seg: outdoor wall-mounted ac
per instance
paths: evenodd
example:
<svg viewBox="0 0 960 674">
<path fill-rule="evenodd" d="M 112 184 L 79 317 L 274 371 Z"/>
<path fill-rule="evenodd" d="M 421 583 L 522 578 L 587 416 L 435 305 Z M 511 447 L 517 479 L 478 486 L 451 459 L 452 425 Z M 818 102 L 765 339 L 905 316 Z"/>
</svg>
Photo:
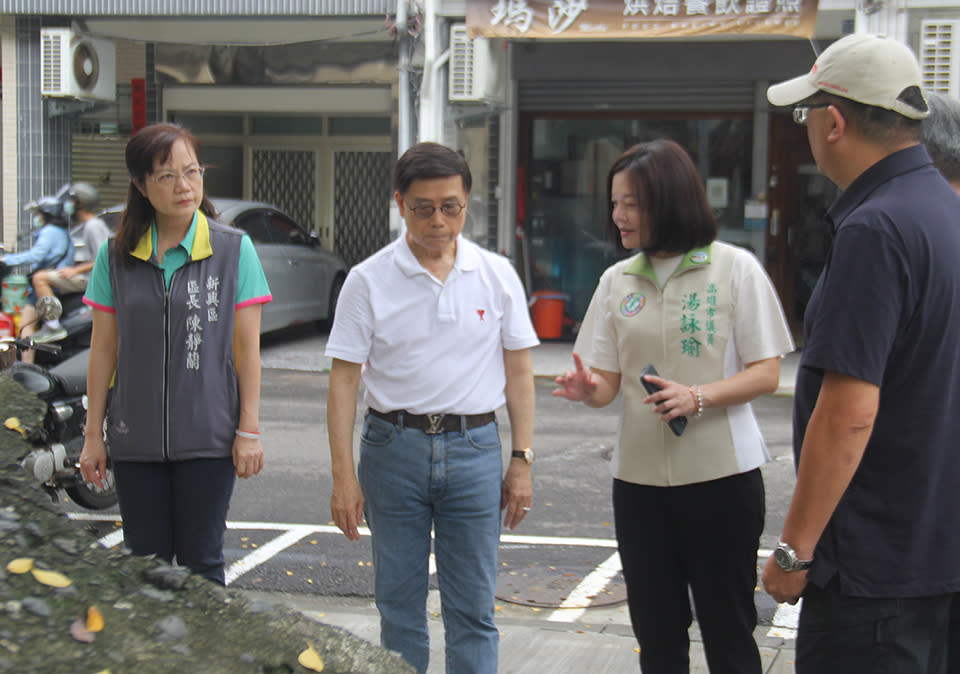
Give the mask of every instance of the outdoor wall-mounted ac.
<svg viewBox="0 0 960 674">
<path fill-rule="evenodd" d="M 115 48 L 112 42 L 80 35 L 68 28 L 41 29 L 41 92 L 43 96 L 103 100 L 116 100 L 116 75 Z"/>
<path fill-rule="evenodd" d="M 450 30 L 450 51 L 448 87 L 448 97 L 451 102 L 471 103 L 480 102 L 502 102 L 505 98 L 505 63 L 506 55 L 500 44 L 496 44 L 484 38 L 469 39 L 466 24 L 453 24 Z"/>
<path fill-rule="evenodd" d="M 956 97 L 960 94 L 960 20 L 924 20 L 921 27 L 920 40 L 920 62 L 924 88 Z"/>
</svg>

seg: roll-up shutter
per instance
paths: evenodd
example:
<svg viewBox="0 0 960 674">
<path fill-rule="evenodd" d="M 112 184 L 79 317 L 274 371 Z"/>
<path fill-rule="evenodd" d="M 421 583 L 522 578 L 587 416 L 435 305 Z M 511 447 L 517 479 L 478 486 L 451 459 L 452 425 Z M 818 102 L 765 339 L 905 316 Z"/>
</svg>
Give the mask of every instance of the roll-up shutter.
<svg viewBox="0 0 960 674">
<path fill-rule="evenodd" d="M 72 167 L 71 178 L 72 182 L 85 182 L 91 184 L 99 191 L 101 206 L 105 207 L 120 203 L 126 199 L 129 182 L 125 166 L 124 151 L 130 136 L 124 135 L 109 136 L 99 135 L 74 135 L 72 142 Z"/>
<path fill-rule="evenodd" d="M 519 81 L 519 108 L 524 111 L 669 111 L 747 111 L 753 109 L 754 85 L 752 81 L 641 81 L 637 82 L 598 80 L 553 81 Z"/>
</svg>

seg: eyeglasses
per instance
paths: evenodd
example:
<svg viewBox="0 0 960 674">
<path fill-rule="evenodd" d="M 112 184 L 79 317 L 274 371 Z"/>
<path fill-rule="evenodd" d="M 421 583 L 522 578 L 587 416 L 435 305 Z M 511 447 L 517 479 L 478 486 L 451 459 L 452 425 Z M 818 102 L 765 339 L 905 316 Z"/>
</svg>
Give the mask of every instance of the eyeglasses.
<svg viewBox="0 0 960 674">
<path fill-rule="evenodd" d="M 808 120 L 808 114 L 810 110 L 818 108 L 826 108 L 833 104 L 830 102 L 820 102 L 816 103 L 810 103 L 802 105 L 795 105 L 792 112 L 792 117 L 794 122 L 799 125 L 806 125 Z"/>
<path fill-rule="evenodd" d="M 408 209 L 413 212 L 418 219 L 430 219 L 438 209 L 445 217 L 457 217 L 463 210 L 466 206 L 457 202 L 447 202 L 438 207 L 431 204 L 426 204 L 415 206 L 406 205 Z"/>
<path fill-rule="evenodd" d="M 164 172 L 157 175 L 148 177 L 148 179 L 154 182 L 164 188 L 171 189 L 178 184 L 181 178 L 192 184 L 199 184 L 205 172 L 205 167 L 193 167 L 180 174 L 173 172 Z"/>
</svg>

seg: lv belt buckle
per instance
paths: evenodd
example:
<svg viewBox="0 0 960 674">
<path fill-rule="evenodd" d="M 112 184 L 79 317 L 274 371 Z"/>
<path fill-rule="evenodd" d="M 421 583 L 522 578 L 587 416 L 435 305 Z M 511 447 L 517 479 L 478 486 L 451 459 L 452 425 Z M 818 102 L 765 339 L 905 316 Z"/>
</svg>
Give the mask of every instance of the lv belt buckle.
<svg viewBox="0 0 960 674">
<path fill-rule="evenodd" d="M 425 432 L 427 434 L 438 434 L 442 432 L 442 425 L 445 415 L 446 414 L 429 414 L 426 415 L 429 425 Z"/>
</svg>

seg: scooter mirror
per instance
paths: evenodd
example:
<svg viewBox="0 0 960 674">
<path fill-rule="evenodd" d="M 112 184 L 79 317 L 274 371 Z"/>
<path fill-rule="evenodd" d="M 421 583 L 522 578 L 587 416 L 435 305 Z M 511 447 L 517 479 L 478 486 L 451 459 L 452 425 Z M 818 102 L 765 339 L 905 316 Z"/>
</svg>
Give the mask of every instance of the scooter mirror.
<svg viewBox="0 0 960 674">
<path fill-rule="evenodd" d="M 36 304 L 36 309 L 39 320 L 43 322 L 59 319 L 62 314 L 63 307 L 58 297 L 52 296 L 44 296 L 39 298 Z"/>
</svg>

